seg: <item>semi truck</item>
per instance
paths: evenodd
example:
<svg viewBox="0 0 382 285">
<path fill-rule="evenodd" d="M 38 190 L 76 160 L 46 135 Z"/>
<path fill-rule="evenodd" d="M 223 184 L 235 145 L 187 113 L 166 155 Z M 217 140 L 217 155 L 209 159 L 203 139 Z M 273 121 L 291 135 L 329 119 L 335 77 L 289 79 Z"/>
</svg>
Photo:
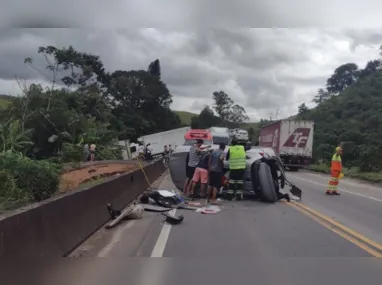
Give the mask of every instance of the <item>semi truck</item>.
<svg viewBox="0 0 382 285">
<path fill-rule="evenodd" d="M 173 149 L 179 145 L 183 145 L 185 140 L 184 141 L 184 136 L 186 132 L 191 128 L 189 127 L 182 127 L 184 128 L 179 128 L 166 131 L 147 135 L 138 138 L 138 141 L 145 145 L 150 144 L 152 151 L 152 155 L 155 155 L 163 153 L 165 145 L 171 145 Z"/>
<path fill-rule="evenodd" d="M 292 120 L 286 119 L 288 120 L 281 120 L 273 122 L 261 128 L 259 139 L 259 147 L 272 147 L 279 155 L 284 165 L 291 171 L 296 171 L 310 164 L 312 157 L 313 145 L 314 125 L 314 121 L 306 121 Z"/>
</svg>

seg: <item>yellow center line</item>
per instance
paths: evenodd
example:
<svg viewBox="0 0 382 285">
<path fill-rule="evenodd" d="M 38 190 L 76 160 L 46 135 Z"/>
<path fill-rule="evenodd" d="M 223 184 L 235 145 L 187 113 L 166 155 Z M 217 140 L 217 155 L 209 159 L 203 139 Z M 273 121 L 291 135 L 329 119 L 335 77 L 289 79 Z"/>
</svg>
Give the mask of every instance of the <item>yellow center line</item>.
<svg viewBox="0 0 382 285">
<path fill-rule="evenodd" d="M 311 213 L 341 229 L 341 230 L 345 232 L 370 245 L 381 251 L 382 251 L 382 245 L 376 242 L 357 232 L 347 227 L 342 224 L 323 214 L 318 212 L 307 206 L 303 204 L 294 202 L 295 205 Z"/>
<path fill-rule="evenodd" d="M 382 245 L 381 245 L 358 233 L 337 222 L 322 214 L 310 208 L 305 205 L 295 202 L 285 203 L 300 212 L 306 215 L 325 227 L 364 250 L 370 254 L 375 257 L 382 257 L 382 253 L 381 253 L 370 247 L 371 246 L 376 248 L 382 251 Z"/>
</svg>

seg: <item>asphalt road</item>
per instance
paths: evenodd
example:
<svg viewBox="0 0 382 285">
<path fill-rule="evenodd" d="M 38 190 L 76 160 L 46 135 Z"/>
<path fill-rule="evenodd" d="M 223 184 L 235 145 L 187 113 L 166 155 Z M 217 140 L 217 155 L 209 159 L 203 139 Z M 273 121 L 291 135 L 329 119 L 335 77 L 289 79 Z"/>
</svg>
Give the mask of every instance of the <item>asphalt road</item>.
<svg viewBox="0 0 382 285">
<path fill-rule="evenodd" d="M 270 205 L 252 201 L 236 202 L 224 202 L 219 213 L 215 215 L 207 215 L 185 210 L 177 210 L 175 214 L 183 214 L 185 218 L 182 224 L 172 226 L 163 223 L 163 218 L 160 214 L 146 212 L 142 220 L 127 222 L 108 232 L 100 232 L 83 245 L 74 255 L 88 257 L 77 262 L 82 264 L 75 267 L 76 284 L 153 284 L 157 285 L 182 284 L 186 285 L 198 282 L 211 282 L 225 284 L 236 282 L 254 282 L 261 284 L 276 284 L 276 282 L 304 284 L 322 284 L 323 282 L 340 285 L 345 284 L 380 284 L 382 276 L 380 259 L 364 257 L 382 256 L 382 250 L 376 242 L 381 242 L 382 236 L 381 215 L 382 189 L 348 180 L 341 181 L 342 195 L 338 197 L 328 197 L 324 195 L 327 177 L 315 174 L 299 172 L 301 173 L 288 173 L 288 177 L 304 190 L 302 205 L 298 207 L 294 204 L 280 203 Z M 174 189 L 170 180 L 167 176 L 158 189 Z M 349 234 L 343 224 L 355 231 Z M 143 258 L 145 257 L 166 257 L 164 258 Z M 332 224 L 333 220 L 342 224 Z M 319 212 L 313 215 L 311 210 Z"/>
<path fill-rule="evenodd" d="M 294 183 L 304 190 L 303 197 L 304 204 L 337 221 L 379 243 L 382 243 L 382 187 L 375 187 L 368 183 L 346 178 L 340 181 L 339 188 L 341 196 L 326 196 L 325 192 L 329 177 L 325 175 L 307 172 L 292 173 L 288 172 L 288 178 Z"/>
</svg>

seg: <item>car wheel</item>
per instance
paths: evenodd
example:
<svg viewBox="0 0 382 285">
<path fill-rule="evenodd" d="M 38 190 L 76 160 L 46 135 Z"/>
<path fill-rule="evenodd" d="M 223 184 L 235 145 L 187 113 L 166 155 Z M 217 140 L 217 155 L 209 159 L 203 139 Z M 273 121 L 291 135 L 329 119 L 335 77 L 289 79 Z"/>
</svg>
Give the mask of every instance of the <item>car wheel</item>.
<svg viewBox="0 0 382 285">
<path fill-rule="evenodd" d="M 270 168 L 266 163 L 262 162 L 258 164 L 258 182 L 261 196 L 260 197 L 263 202 L 272 203 L 278 202 L 277 201 L 277 195 L 275 187 Z"/>
</svg>

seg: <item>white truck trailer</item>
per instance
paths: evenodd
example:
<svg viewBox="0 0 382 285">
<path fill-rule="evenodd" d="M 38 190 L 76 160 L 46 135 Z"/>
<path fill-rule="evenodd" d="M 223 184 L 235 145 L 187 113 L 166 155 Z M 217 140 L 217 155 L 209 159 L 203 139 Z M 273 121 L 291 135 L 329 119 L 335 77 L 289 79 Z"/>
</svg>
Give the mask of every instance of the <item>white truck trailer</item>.
<svg viewBox="0 0 382 285">
<path fill-rule="evenodd" d="M 312 158 L 314 127 L 314 121 L 281 120 L 280 120 L 260 128 L 259 146 L 266 147 L 272 147 L 279 155 L 284 165 L 288 167 L 291 170 L 297 170 L 305 166 L 310 164 Z"/>
<path fill-rule="evenodd" d="M 187 131 L 188 130 L 192 128 L 188 127 L 182 127 L 184 128 L 179 128 L 166 131 L 147 135 L 138 138 L 138 141 L 142 142 L 145 146 L 149 143 L 150 143 L 152 150 L 152 155 L 156 155 L 162 153 L 163 153 L 164 147 L 166 145 L 171 145 L 173 149 L 178 145 L 183 145 L 185 140 L 184 136 Z"/>
</svg>

